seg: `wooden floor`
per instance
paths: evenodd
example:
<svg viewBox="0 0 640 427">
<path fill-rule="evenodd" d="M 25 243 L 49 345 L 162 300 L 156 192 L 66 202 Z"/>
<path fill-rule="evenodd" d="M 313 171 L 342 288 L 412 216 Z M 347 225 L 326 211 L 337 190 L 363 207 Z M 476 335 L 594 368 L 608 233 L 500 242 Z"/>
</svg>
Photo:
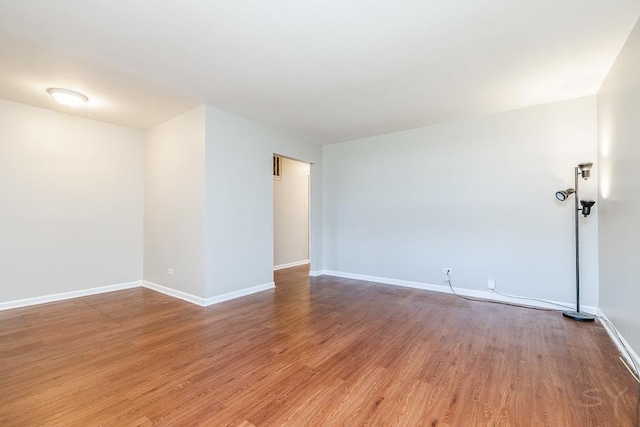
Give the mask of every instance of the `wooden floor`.
<svg viewBox="0 0 640 427">
<path fill-rule="evenodd" d="M 212 426 L 405 425 L 635 426 L 637 385 L 618 359 L 618 353 L 600 324 L 579 323 L 553 313 L 462 300 L 450 295 L 328 277 L 308 278 L 305 266 L 276 272 L 277 289 L 203 308 L 143 288 L 0 312 L 0 426 L 71 425 L 208 425 Z"/>
</svg>

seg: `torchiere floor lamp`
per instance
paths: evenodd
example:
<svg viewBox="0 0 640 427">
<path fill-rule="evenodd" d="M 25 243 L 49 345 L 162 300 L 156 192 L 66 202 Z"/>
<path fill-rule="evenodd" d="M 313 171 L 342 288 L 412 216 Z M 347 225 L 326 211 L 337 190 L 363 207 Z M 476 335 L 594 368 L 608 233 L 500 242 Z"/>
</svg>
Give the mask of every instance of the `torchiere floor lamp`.
<svg viewBox="0 0 640 427">
<path fill-rule="evenodd" d="M 594 321 L 595 317 L 589 313 L 581 312 L 580 307 L 580 276 L 579 253 L 579 211 L 586 217 L 591 213 L 591 209 L 595 202 L 590 200 L 579 200 L 578 192 L 579 176 L 586 180 L 590 177 L 590 173 L 593 163 L 582 163 L 575 167 L 575 181 L 574 188 L 570 188 L 556 192 L 555 196 L 558 200 L 563 201 L 567 200 L 572 193 L 574 195 L 575 205 L 574 219 L 575 223 L 575 259 L 576 263 L 575 267 L 576 271 L 576 311 L 564 311 L 562 315 L 579 321 Z M 579 207 L 579 202 L 582 207 Z"/>
</svg>

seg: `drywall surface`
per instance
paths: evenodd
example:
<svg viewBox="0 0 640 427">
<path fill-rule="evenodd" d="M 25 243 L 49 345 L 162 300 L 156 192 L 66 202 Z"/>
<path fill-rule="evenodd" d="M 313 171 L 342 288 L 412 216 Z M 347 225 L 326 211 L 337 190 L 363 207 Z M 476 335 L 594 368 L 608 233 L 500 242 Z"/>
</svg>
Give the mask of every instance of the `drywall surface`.
<svg viewBox="0 0 640 427">
<path fill-rule="evenodd" d="M 0 263 L 0 302 L 4 302 L 138 281 L 142 278 L 143 162 L 144 133 L 134 130 L 6 101 L 0 100 Z"/>
<path fill-rule="evenodd" d="M 198 297 L 204 297 L 205 197 L 205 107 L 201 106 L 148 130 L 145 148 L 144 243 L 144 280 Z M 173 274 L 169 274 L 169 269 L 173 269 Z"/>
<path fill-rule="evenodd" d="M 573 186 L 575 164 L 597 160 L 596 97 L 592 96 L 472 119 L 367 138 L 323 147 L 324 177 L 324 261 L 326 270 L 424 283 L 442 284 L 442 267 L 452 268 L 453 286 L 486 291 L 488 278 L 495 278 L 497 290 L 504 293 L 568 302 L 575 301 L 573 200 L 563 203 L 556 200 L 554 194 L 558 190 Z M 589 218 L 582 218 L 582 304 L 598 306 L 598 213 L 596 208 Z M 581 183 L 581 199 L 595 199 L 597 195 L 597 173 L 595 168 L 593 178 Z"/>
<path fill-rule="evenodd" d="M 311 163 L 311 229 L 311 250 L 312 268 L 322 269 L 322 150 L 320 146 L 297 137 L 256 123 L 238 116 L 207 106 L 206 115 L 206 298 L 273 282 L 273 196 L 272 157 L 274 153 Z"/>
<path fill-rule="evenodd" d="M 309 259 L 309 181 L 310 165 L 305 163 L 282 157 L 281 164 L 281 179 L 273 179 L 274 203 L 274 266 L 278 267 L 305 261 Z"/>
<path fill-rule="evenodd" d="M 640 311 L 637 306 L 640 299 L 640 281 L 636 270 L 640 254 L 638 243 L 640 239 L 640 228 L 637 223 L 640 216 L 640 189 L 637 171 L 640 160 L 640 74 L 640 23 L 636 25 L 598 93 L 599 161 L 600 195 L 599 199 L 600 225 L 600 308 L 615 325 L 637 353 L 640 353 Z"/>
</svg>

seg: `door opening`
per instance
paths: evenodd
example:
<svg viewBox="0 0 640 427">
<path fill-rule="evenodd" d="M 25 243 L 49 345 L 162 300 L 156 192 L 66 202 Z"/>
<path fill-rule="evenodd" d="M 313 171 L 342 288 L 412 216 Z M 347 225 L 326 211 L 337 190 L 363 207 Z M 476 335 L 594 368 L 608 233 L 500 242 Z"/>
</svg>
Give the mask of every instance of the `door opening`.
<svg viewBox="0 0 640 427">
<path fill-rule="evenodd" d="M 274 155 L 273 198 L 274 238 L 273 236 L 274 270 L 309 265 L 310 257 L 310 164 L 285 157 Z"/>
</svg>

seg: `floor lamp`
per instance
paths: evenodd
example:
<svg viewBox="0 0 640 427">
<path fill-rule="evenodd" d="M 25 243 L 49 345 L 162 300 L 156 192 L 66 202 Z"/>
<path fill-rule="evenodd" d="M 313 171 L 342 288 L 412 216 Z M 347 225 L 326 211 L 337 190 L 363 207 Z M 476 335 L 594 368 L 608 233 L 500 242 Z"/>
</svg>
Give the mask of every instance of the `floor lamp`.
<svg viewBox="0 0 640 427">
<path fill-rule="evenodd" d="M 575 228 L 575 268 L 576 272 L 575 276 L 576 286 L 576 311 L 564 311 L 562 315 L 580 321 L 594 321 L 595 317 L 589 313 L 581 312 L 580 307 L 580 276 L 579 253 L 579 211 L 586 217 L 591 213 L 591 209 L 595 202 L 590 200 L 579 200 L 578 190 L 579 176 L 586 180 L 590 177 L 590 173 L 593 163 L 582 163 L 575 167 L 575 181 L 574 188 L 570 188 L 556 192 L 555 197 L 561 201 L 565 201 L 573 194 L 575 202 L 575 210 L 574 214 Z"/>
</svg>

